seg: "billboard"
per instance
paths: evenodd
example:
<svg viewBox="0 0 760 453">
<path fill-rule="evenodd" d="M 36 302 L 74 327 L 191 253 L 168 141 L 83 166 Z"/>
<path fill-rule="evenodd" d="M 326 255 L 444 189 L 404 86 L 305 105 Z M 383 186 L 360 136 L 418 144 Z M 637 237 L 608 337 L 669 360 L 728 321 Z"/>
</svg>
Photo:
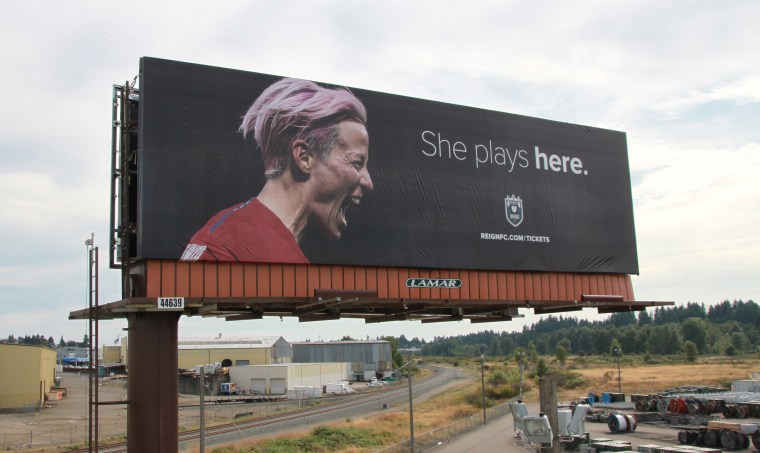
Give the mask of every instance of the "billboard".
<svg viewBox="0 0 760 453">
<path fill-rule="evenodd" d="M 505 113 L 275 76 L 144 57 L 141 61 L 137 171 L 137 254 L 138 258 L 358 265 L 390 267 L 638 274 L 626 133 Z"/>
</svg>

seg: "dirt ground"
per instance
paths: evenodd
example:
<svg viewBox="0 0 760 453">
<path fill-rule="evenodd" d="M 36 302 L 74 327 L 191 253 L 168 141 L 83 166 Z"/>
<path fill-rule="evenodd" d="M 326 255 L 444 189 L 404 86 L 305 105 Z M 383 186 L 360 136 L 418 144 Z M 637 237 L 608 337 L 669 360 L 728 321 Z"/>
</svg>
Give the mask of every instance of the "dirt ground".
<svg viewBox="0 0 760 453">
<path fill-rule="evenodd" d="M 88 425 L 87 421 L 88 411 L 85 403 L 87 394 L 87 376 L 83 374 L 65 372 L 60 374 L 62 380 L 60 385 L 66 389 L 66 395 L 61 401 L 47 401 L 40 412 L 0 414 L 0 449 L 8 449 L 36 447 L 51 447 L 55 445 L 63 445 L 82 444 L 86 442 Z M 100 406 L 99 412 L 101 437 L 123 436 L 126 430 L 126 405 Z M 104 380 L 99 388 L 99 401 L 120 401 L 127 398 L 126 380 Z M 57 451 L 54 447 L 48 451 Z"/>
</svg>

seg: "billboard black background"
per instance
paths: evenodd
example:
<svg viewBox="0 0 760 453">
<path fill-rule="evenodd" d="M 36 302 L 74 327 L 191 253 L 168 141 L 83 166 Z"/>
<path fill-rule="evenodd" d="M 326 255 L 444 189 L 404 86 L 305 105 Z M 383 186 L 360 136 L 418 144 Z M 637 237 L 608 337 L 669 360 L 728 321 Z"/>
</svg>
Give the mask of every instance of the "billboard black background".
<svg viewBox="0 0 760 453">
<path fill-rule="evenodd" d="M 350 89 L 367 106 L 370 143 L 369 168 L 375 190 L 364 198 L 361 205 L 348 210 L 348 226 L 339 242 L 328 241 L 316 233 L 308 237 L 301 247 L 312 263 L 404 267 L 574 272 L 638 273 L 638 266 L 625 133 L 356 89 Z M 252 137 L 244 140 L 238 129 L 242 117 L 259 94 L 280 77 L 145 57 L 141 60 L 138 174 L 138 257 L 178 259 L 191 236 L 219 211 L 257 195 L 264 183 L 262 160 Z M 525 150 L 529 167 L 513 170 L 492 163 L 475 167 L 474 144 L 488 145 L 489 141 L 510 151 Z M 535 169 L 535 146 L 543 153 L 580 158 L 588 175 Z M 420 138 L 423 131 L 438 133 L 451 142 L 461 141 L 467 149 L 466 160 L 423 155 L 432 148 Z M 504 198 L 515 194 L 523 200 L 524 220 L 515 228 L 506 221 Z M 550 237 L 550 242 L 525 242 L 481 239 L 481 233 Z"/>
</svg>

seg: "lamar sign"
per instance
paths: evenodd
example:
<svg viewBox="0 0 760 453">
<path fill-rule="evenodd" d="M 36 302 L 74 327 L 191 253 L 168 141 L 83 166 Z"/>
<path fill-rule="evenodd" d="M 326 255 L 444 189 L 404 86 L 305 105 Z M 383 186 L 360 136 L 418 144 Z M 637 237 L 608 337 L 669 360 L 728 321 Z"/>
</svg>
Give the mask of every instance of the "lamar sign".
<svg viewBox="0 0 760 453">
<path fill-rule="evenodd" d="M 406 280 L 406 286 L 410 288 L 457 288 L 461 287 L 462 283 L 461 279 L 429 279 L 415 278 L 411 278 Z"/>
</svg>

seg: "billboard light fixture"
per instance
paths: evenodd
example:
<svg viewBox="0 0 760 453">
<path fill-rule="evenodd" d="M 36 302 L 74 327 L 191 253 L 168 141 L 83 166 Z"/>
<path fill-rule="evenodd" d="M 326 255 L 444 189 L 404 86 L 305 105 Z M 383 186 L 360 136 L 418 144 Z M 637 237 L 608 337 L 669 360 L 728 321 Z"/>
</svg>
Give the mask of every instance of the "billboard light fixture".
<svg viewBox="0 0 760 453">
<path fill-rule="evenodd" d="M 314 295 L 316 298 L 327 299 L 357 298 L 377 298 L 378 294 L 377 290 L 351 290 L 329 289 L 314 289 Z"/>
<path fill-rule="evenodd" d="M 625 298 L 621 295 L 597 295 L 583 294 L 580 299 L 585 302 L 623 302 Z"/>
</svg>

